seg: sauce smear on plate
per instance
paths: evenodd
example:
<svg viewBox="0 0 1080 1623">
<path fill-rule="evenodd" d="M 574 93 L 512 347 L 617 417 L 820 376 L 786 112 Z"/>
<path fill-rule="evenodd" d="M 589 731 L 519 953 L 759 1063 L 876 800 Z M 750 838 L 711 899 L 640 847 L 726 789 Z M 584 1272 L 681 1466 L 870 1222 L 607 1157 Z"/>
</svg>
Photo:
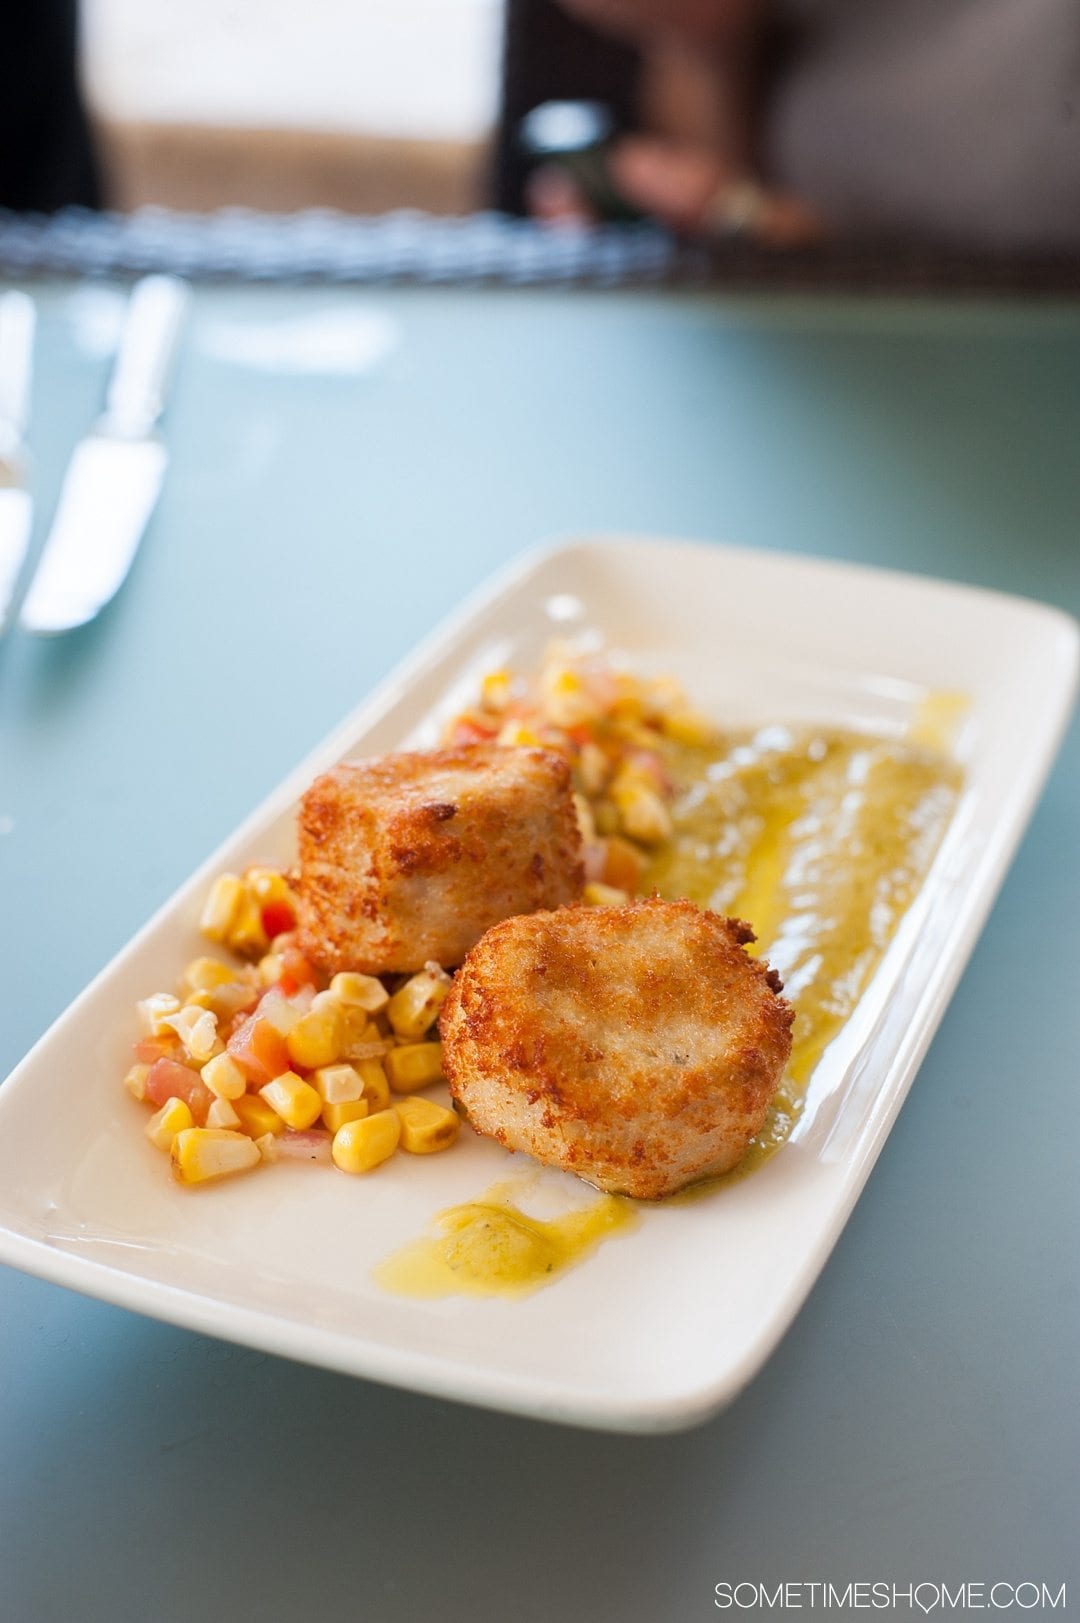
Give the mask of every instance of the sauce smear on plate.
<svg viewBox="0 0 1080 1623">
<path fill-rule="evenodd" d="M 390 1256 L 375 1272 L 376 1281 L 397 1294 L 426 1298 L 458 1294 L 521 1297 L 550 1282 L 552 1277 L 591 1252 L 610 1234 L 631 1224 L 635 1218 L 635 1204 L 623 1197 L 606 1195 L 587 1205 L 546 1221 L 528 1215 L 512 1202 L 513 1183 L 498 1183 L 476 1200 L 446 1210 L 437 1217 L 438 1234 L 416 1240 Z"/>
<path fill-rule="evenodd" d="M 674 834 L 652 862 L 645 881 L 667 898 L 683 897 L 751 923 L 758 938 L 752 951 L 763 954 L 778 971 L 796 1011 L 793 1055 L 764 1127 L 730 1178 L 743 1175 L 779 1149 L 797 1119 L 803 1091 L 824 1049 L 849 1018 L 926 875 L 957 802 L 961 769 L 943 753 L 914 742 L 834 730 L 793 731 L 775 726 L 700 748 L 672 746 L 670 766 L 678 788 L 672 807 Z"/>
</svg>

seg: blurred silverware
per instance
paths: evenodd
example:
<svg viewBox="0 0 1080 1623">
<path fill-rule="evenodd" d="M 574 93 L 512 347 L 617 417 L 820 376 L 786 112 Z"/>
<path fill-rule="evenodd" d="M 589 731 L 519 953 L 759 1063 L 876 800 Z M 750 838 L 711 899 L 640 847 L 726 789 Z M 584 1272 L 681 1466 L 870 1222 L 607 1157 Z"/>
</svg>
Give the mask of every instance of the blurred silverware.
<svg viewBox="0 0 1080 1623">
<path fill-rule="evenodd" d="M 36 634 L 55 634 L 86 624 L 110 601 L 126 577 L 164 479 L 169 456 L 154 430 L 163 409 L 167 379 L 190 296 L 188 284 L 173 277 L 151 276 L 139 282 L 132 292 L 107 395 L 105 412 L 92 431 L 76 448 L 66 474 L 52 528 L 20 614 L 20 626 Z"/>
<path fill-rule="evenodd" d="M 0 295 L 0 630 L 4 624 L 28 545 L 32 522 L 32 501 L 26 482 L 26 461 L 23 440 L 28 419 L 36 309 L 28 296 L 15 290 Z"/>
</svg>

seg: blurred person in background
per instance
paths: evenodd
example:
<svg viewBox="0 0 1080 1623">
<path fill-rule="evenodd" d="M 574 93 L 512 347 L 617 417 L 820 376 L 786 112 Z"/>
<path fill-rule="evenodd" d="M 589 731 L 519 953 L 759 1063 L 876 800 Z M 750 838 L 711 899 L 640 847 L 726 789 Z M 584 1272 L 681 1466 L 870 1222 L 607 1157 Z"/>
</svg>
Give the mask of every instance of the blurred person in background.
<svg viewBox="0 0 1080 1623">
<path fill-rule="evenodd" d="M 558 0 L 565 12 L 591 32 L 615 41 L 633 57 L 637 132 L 616 141 L 607 157 L 611 181 L 622 199 L 687 235 L 741 236 L 782 247 L 827 238 L 850 242 L 904 239 L 990 253 L 1080 252 L 1080 0 Z M 589 215 L 589 204 L 564 171 L 540 166 L 527 185 L 531 211 L 553 219 Z M 550 0 L 510 0 L 509 58 L 513 60 L 515 11 L 550 6 Z"/>
<path fill-rule="evenodd" d="M 558 0 L 508 0 L 506 127 L 540 99 L 592 95 L 613 106 L 624 134 L 609 150 L 610 179 L 622 201 L 688 235 L 742 237 L 775 246 L 904 239 L 979 252 L 1080 254 L 1080 0 Z M 8 0 L 0 65 L 0 207 L 49 211 L 71 204 L 100 205 L 100 179 L 77 73 L 77 0 Z M 535 168 L 524 199 L 536 214 L 554 218 L 589 214 L 589 204 L 565 170 Z M 498 203 L 522 207 L 523 176 L 508 185 L 501 176 Z"/>
<path fill-rule="evenodd" d="M 0 207 L 13 210 L 50 212 L 69 204 L 100 207 L 101 197 L 97 166 L 77 73 L 77 0 L 8 0 L 3 9 L 3 46 L 0 50 Z"/>
</svg>

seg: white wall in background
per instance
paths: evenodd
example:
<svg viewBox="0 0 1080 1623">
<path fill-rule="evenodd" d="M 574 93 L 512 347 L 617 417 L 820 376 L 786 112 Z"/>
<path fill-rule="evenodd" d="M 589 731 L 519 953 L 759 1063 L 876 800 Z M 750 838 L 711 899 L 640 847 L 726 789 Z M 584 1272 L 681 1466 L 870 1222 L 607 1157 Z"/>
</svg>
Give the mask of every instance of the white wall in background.
<svg viewBox="0 0 1080 1623">
<path fill-rule="evenodd" d="M 484 134 L 493 122 L 497 99 L 501 0 L 83 0 L 84 77 L 91 103 L 112 119 L 335 131 L 468 140 Z"/>
</svg>

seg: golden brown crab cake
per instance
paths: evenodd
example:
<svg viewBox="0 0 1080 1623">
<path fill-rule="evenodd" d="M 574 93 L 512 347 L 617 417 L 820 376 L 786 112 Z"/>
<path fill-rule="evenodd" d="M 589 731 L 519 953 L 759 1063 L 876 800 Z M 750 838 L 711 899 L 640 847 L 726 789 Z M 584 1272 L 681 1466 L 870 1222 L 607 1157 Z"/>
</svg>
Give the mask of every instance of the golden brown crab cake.
<svg viewBox="0 0 1080 1623">
<path fill-rule="evenodd" d="M 442 1011 L 443 1065 L 452 1093 L 478 1131 L 609 1191 L 653 1200 L 736 1163 L 763 1122 L 790 1053 L 793 1013 L 775 972 L 743 950 L 754 937 L 749 925 L 679 902 L 652 899 L 604 909 L 578 907 L 508 919 L 489 930 L 464 960 Z"/>
<path fill-rule="evenodd" d="M 513 914 L 558 906 L 580 899 L 584 882 L 581 840 L 567 763 L 559 754 L 537 748 L 474 745 L 423 752 L 401 752 L 338 767 L 316 780 L 301 800 L 299 819 L 298 937 L 305 956 L 329 974 L 348 969 L 376 974 L 419 970 L 428 960 L 455 966 L 491 925 Z"/>
</svg>

